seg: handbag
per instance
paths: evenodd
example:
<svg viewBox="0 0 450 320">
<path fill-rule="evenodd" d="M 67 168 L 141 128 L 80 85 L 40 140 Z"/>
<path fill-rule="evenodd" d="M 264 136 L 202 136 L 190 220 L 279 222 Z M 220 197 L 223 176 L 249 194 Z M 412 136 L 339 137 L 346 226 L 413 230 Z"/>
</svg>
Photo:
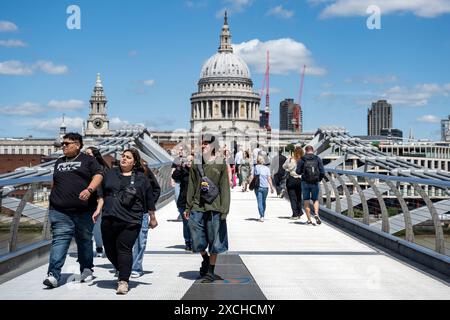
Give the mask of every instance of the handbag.
<svg viewBox="0 0 450 320">
<path fill-rule="evenodd" d="M 117 193 L 117 197 L 122 206 L 128 209 L 132 208 L 137 198 L 137 190 L 134 186 L 135 180 L 135 175 L 134 172 L 131 176 L 131 180 L 129 185 L 122 189 Z"/>
<path fill-rule="evenodd" d="M 219 194 L 219 190 L 217 186 L 207 177 L 206 177 L 204 173 L 203 166 L 199 164 L 198 163 L 197 168 L 200 174 L 201 179 L 200 180 L 200 196 L 206 203 L 211 204 L 212 204 Z"/>
<path fill-rule="evenodd" d="M 255 173 L 252 180 L 251 181 L 249 185 L 249 189 L 253 191 L 254 190 L 259 188 L 260 184 L 260 175 L 258 174 L 256 174 L 256 166 L 254 172 Z"/>
</svg>

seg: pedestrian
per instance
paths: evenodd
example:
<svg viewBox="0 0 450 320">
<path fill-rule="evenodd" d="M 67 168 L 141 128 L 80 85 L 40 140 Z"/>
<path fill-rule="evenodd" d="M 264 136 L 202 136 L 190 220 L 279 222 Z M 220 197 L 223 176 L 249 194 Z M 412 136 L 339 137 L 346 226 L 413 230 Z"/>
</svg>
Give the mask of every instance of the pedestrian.
<svg viewBox="0 0 450 320">
<path fill-rule="evenodd" d="M 240 171 L 240 167 L 243 161 L 244 155 L 244 153 L 241 146 L 240 147 L 239 145 L 238 150 L 235 156 L 235 170 L 237 174 L 238 182 L 239 180 L 238 185 L 241 186 L 242 186 L 243 181 Z"/>
<path fill-rule="evenodd" d="M 185 154 L 183 146 L 179 146 L 176 156 L 172 164 L 171 175 L 174 171 L 176 167 L 182 163 L 185 159 Z M 180 192 L 180 185 L 177 183 L 172 179 L 171 180 L 171 186 L 174 187 L 174 192 L 175 197 L 174 199 L 176 203 Z M 181 220 L 181 216 L 178 216 L 178 220 Z"/>
<path fill-rule="evenodd" d="M 104 257 L 103 243 L 102 239 L 101 228 L 101 214 L 100 214 L 94 226 L 93 232 L 95 243 L 96 248 L 95 253 L 96 257 Z M 95 158 L 102 168 L 104 175 L 112 166 L 108 164 L 102 156 L 98 148 L 91 146 L 87 148 L 86 147 L 85 152 L 87 155 Z M 98 198 L 96 192 L 91 196 L 96 199 Z"/>
<path fill-rule="evenodd" d="M 300 175 L 296 173 L 297 165 L 298 161 L 304 156 L 304 152 L 301 146 L 296 146 L 292 156 L 289 157 L 283 165 L 283 167 L 288 173 L 288 177 L 286 183 L 286 187 L 288 194 L 292 210 L 292 214 L 291 219 L 296 220 L 302 216 L 303 212 L 302 208 L 301 177 Z"/>
<path fill-rule="evenodd" d="M 186 161 L 176 168 L 172 175 L 172 179 L 176 182 L 180 184 L 180 194 L 177 201 L 177 207 L 179 212 L 183 217 L 183 236 L 185 243 L 185 251 L 192 251 L 192 240 L 190 232 L 188 225 L 188 220 L 184 217 L 184 213 L 186 209 L 187 195 L 188 186 L 189 182 L 189 173 L 192 166 L 193 161 L 194 157 L 191 155 L 189 155 Z"/>
<path fill-rule="evenodd" d="M 220 155 L 215 152 L 219 150 L 218 143 L 214 135 L 204 134 L 201 141 L 202 150 L 201 154 L 196 155 L 196 160 L 190 171 L 187 198 L 186 210 L 184 214 L 189 226 L 192 238 L 192 248 L 194 253 L 200 253 L 203 260 L 201 264 L 200 273 L 202 283 L 210 283 L 216 280 L 215 269 L 217 255 L 227 251 L 228 249 L 228 239 L 226 219 L 229 212 L 230 202 L 230 187 L 226 163 L 224 159 L 220 159 Z"/>
<path fill-rule="evenodd" d="M 242 191 L 245 192 L 249 190 L 247 190 L 248 186 L 249 182 L 248 183 L 250 173 L 251 171 L 251 160 L 250 155 L 248 150 L 244 151 L 244 156 L 239 167 L 240 173 L 240 179 L 242 179 Z"/>
<path fill-rule="evenodd" d="M 90 282 L 93 278 L 93 223 L 91 217 L 97 206 L 97 199 L 92 195 L 102 182 L 103 176 L 103 169 L 94 158 L 82 153 L 83 143 L 82 136 L 77 133 L 69 133 L 63 136 L 62 148 L 64 155 L 57 160 L 54 167 L 53 182 L 49 204 L 49 219 L 51 226 L 52 239 L 47 276 L 42 283 L 51 289 L 57 287 L 61 276 L 61 272 L 72 239 L 74 236 L 77 244 L 77 252 L 81 275 L 80 282 Z"/>
<path fill-rule="evenodd" d="M 251 181 L 255 176 L 259 176 L 259 185 L 256 185 L 254 189 L 257 201 L 260 218 L 259 221 L 264 222 L 265 213 L 266 209 L 266 201 L 268 194 L 269 188 L 270 186 L 270 192 L 274 194 L 274 189 L 270 173 L 270 169 L 265 165 L 266 159 L 261 155 L 257 157 L 257 164 L 255 167 L 253 175 L 250 179 Z"/>
<path fill-rule="evenodd" d="M 325 173 L 323 163 L 321 158 L 314 154 L 314 148 L 308 144 L 305 149 L 305 155 L 298 161 L 296 173 L 301 175 L 301 184 L 303 196 L 304 206 L 308 221 L 307 224 L 313 224 L 310 217 L 310 200 L 313 200 L 314 213 L 314 217 L 318 225 L 321 224 L 321 220 L 319 216 L 319 203 L 318 199 L 319 193 L 319 183 L 324 177 Z"/>
<path fill-rule="evenodd" d="M 273 158 L 271 162 L 271 171 L 277 194 L 278 197 L 283 198 L 285 190 L 284 189 L 285 182 L 286 178 L 286 172 L 283 166 L 285 163 L 287 158 L 283 155 L 282 150 L 279 150 L 279 151 L 278 155 Z"/>
<path fill-rule="evenodd" d="M 153 229 L 158 225 L 155 215 L 155 205 L 152 188 L 148 178 L 142 172 L 139 152 L 135 149 L 128 149 L 123 152 L 119 167 L 111 169 L 105 176 L 101 187 L 98 191 L 99 197 L 99 207 L 103 209 L 103 217 L 101 227 L 106 255 L 118 272 L 117 294 L 127 294 L 128 290 L 128 284 L 132 269 L 133 260 L 132 251 L 133 247 L 140 232 L 143 219 L 144 212 L 148 212 L 150 217 L 149 227 Z M 91 218 L 95 221 L 99 213 L 97 210 Z"/>
<path fill-rule="evenodd" d="M 144 275 L 143 264 L 143 259 L 147 243 L 149 224 L 149 214 L 144 211 L 143 215 L 141 227 L 138 237 L 136 240 L 132 250 L 133 256 L 133 262 L 132 267 L 131 278 L 138 278 Z M 141 165 L 142 171 L 149 181 L 152 189 L 152 194 L 154 203 L 156 204 L 160 196 L 161 190 L 160 186 L 155 176 L 152 171 L 148 168 L 148 164 L 145 160 L 141 159 Z"/>
<path fill-rule="evenodd" d="M 261 151 L 259 141 L 258 143 L 257 141 L 256 146 L 253 150 L 252 154 L 253 166 L 254 168 L 257 164 L 257 160 L 259 155 Z"/>
</svg>

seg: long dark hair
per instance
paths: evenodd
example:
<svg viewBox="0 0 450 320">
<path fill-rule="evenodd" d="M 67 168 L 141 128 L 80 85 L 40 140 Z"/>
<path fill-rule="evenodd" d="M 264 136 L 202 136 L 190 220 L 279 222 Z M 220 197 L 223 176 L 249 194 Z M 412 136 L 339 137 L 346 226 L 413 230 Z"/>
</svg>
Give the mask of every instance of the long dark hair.
<svg viewBox="0 0 450 320">
<path fill-rule="evenodd" d="M 94 157 L 101 166 L 103 166 L 104 169 L 110 169 L 110 165 L 105 161 L 100 152 L 98 148 L 94 147 L 89 147 L 85 149 L 87 150 L 87 149 L 91 150 L 92 153 Z"/>
<path fill-rule="evenodd" d="M 135 165 L 134 165 L 132 170 L 136 173 L 140 171 L 143 172 L 144 172 L 144 168 L 143 170 L 141 163 L 141 158 L 138 150 L 134 148 L 130 148 L 123 151 L 122 154 L 127 153 L 125 152 L 130 152 L 133 156 L 134 162 L 135 160 Z"/>
</svg>

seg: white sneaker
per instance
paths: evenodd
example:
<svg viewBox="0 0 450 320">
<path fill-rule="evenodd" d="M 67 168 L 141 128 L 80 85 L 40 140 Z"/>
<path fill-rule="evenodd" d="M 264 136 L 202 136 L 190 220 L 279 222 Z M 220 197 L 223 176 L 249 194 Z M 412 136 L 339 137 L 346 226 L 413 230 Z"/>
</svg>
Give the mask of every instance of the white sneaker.
<svg viewBox="0 0 450 320">
<path fill-rule="evenodd" d="M 51 274 L 53 273 L 49 273 L 45 279 L 44 278 L 43 284 L 50 288 L 56 288 L 58 286 L 58 282 L 56 278 Z"/>
<path fill-rule="evenodd" d="M 142 276 L 143 274 L 143 273 L 136 271 L 132 271 L 131 274 L 131 276 L 129 277 L 134 278 L 138 278 Z"/>
<path fill-rule="evenodd" d="M 91 269 L 87 268 L 85 268 L 81 274 L 80 281 L 80 282 L 84 282 L 86 283 L 90 282 L 94 279 L 93 275 L 93 271 Z"/>
<path fill-rule="evenodd" d="M 261 222 L 264 222 L 264 217 L 262 217 L 258 220 Z"/>
</svg>

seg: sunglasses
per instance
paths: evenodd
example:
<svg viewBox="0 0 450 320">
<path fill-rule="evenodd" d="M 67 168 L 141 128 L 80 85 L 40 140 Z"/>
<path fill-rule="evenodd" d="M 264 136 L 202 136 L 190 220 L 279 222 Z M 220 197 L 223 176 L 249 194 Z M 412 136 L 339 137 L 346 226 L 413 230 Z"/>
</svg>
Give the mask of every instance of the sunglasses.
<svg viewBox="0 0 450 320">
<path fill-rule="evenodd" d="M 62 142 L 62 147 L 68 146 L 68 145 L 76 143 L 77 142 Z"/>
</svg>

